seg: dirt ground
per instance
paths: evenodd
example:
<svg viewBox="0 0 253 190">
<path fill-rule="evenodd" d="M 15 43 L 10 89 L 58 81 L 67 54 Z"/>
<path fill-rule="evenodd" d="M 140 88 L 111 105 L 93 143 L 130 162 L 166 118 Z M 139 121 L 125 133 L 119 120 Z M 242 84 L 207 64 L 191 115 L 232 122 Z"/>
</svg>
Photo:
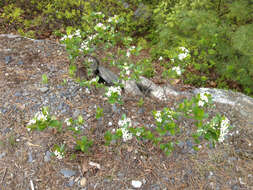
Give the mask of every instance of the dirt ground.
<svg viewBox="0 0 253 190">
<path fill-rule="evenodd" d="M 227 107 L 218 105 L 210 110 L 210 114 L 220 112 L 226 115 L 234 127 L 226 141 L 215 148 L 210 147 L 207 142 L 202 142 L 202 148 L 197 152 L 192 149 L 193 142 L 190 136 L 194 128 L 192 121 L 186 120 L 177 121 L 183 131 L 176 137 L 180 142 L 175 148 L 174 152 L 168 157 L 157 148 L 147 141 L 138 141 L 134 139 L 127 142 L 117 142 L 108 147 L 104 145 L 103 135 L 109 129 L 117 128 L 118 121 L 123 113 L 130 117 L 135 126 L 153 127 L 154 122 L 151 112 L 155 109 L 159 110 L 165 107 L 174 107 L 178 104 L 178 100 L 170 99 L 166 103 L 144 96 L 144 104 L 141 108 L 137 105 L 139 98 L 127 94 L 123 94 L 125 105 L 113 107 L 104 99 L 102 91 L 97 89 L 88 90 L 81 86 L 68 76 L 68 63 L 67 55 L 63 48 L 55 42 L 45 40 L 33 41 L 19 37 L 14 38 L 0 37 L 0 190 L 53 190 L 64 189 L 89 190 L 98 189 L 119 190 L 134 189 L 131 183 L 134 179 L 142 182 L 140 189 L 147 190 L 184 189 L 218 189 L 223 190 L 227 189 L 238 190 L 243 189 L 248 190 L 253 189 L 253 126 L 247 123 L 239 114 Z M 82 115 L 85 120 L 82 133 L 93 139 L 94 143 L 88 154 L 73 150 L 74 140 L 70 132 L 59 133 L 50 129 L 40 132 L 36 131 L 28 132 L 25 125 L 42 106 L 49 106 L 53 115 L 60 119 Z M 67 144 L 66 156 L 61 160 L 49 155 L 55 144 Z M 98 121 L 94 116 L 97 106 L 104 108 L 104 117 Z M 47 74 L 49 82 L 43 86 L 41 78 L 42 74 Z M 100 167 L 88 165 L 91 162 L 97 163 Z M 61 171 L 68 170 L 68 174 Z M 82 184 L 85 178 L 87 183 Z M 168 141 L 172 137 L 168 136 Z"/>
</svg>

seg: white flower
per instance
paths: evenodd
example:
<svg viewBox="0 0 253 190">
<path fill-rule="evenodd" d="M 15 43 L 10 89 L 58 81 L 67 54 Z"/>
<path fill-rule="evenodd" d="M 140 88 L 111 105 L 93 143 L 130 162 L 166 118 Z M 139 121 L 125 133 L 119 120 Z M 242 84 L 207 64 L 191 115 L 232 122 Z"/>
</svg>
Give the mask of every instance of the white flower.
<svg viewBox="0 0 253 190">
<path fill-rule="evenodd" d="M 80 35 L 81 31 L 78 29 L 75 33 L 74 35 L 80 37 L 81 37 L 81 33 Z"/>
<path fill-rule="evenodd" d="M 229 131 L 228 127 L 229 129 L 229 120 L 225 117 L 224 117 L 221 122 L 220 127 L 220 135 L 218 140 L 219 142 L 223 142 L 225 138 L 226 134 L 227 135 Z"/>
<path fill-rule="evenodd" d="M 133 179 L 131 183 L 134 188 L 140 188 L 142 186 L 142 182 L 140 181 L 134 180 Z"/>
<path fill-rule="evenodd" d="M 174 59 L 173 58 L 169 60 L 173 61 L 171 62 L 174 62 Z"/>
<path fill-rule="evenodd" d="M 75 129 L 75 131 L 78 131 L 79 130 L 79 126 L 76 126 Z"/>
<path fill-rule="evenodd" d="M 59 40 L 62 41 L 63 41 L 67 39 L 68 37 L 69 36 L 65 35 Z"/>
<path fill-rule="evenodd" d="M 43 121 L 47 120 L 47 115 L 45 115 L 41 112 L 38 112 L 35 114 L 35 118 L 38 120 Z"/>
<path fill-rule="evenodd" d="M 162 122 L 161 111 L 157 111 L 155 114 L 155 118 L 157 122 L 161 123 Z"/>
<path fill-rule="evenodd" d="M 113 20 L 113 18 L 111 16 L 108 20 L 108 22 L 112 22 Z"/>
<path fill-rule="evenodd" d="M 90 83 L 95 83 L 99 80 L 96 78 L 94 78 L 90 80 L 89 83 L 92 84 Z"/>
<path fill-rule="evenodd" d="M 71 126 L 71 119 L 70 118 L 66 118 L 64 122 L 65 122 L 67 126 Z"/>
<path fill-rule="evenodd" d="M 162 118 L 156 118 L 156 121 L 160 123 L 162 122 Z"/>
<path fill-rule="evenodd" d="M 130 70 L 128 65 L 127 64 L 126 62 L 123 67 L 124 70 L 126 75 L 130 75 Z"/>
<path fill-rule="evenodd" d="M 120 129 L 122 133 L 122 137 L 124 142 L 125 142 L 132 139 L 133 135 L 132 137 L 132 133 L 129 132 L 128 129 L 123 127 L 123 128 Z"/>
<path fill-rule="evenodd" d="M 180 48 L 183 52 L 184 53 L 180 53 L 178 56 L 179 60 L 183 60 L 184 59 L 188 56 L 189 52 L 189 50 L 188 50 L 184 47 L 180 47 Z"/>
<path fill-rule="evenodd" d="M 133 51 L 136 47 L 135 46 L 131 46 L 129 49 L 129 51 Z"/>
<path fill-rule="evenodd" d="M 200 107 L 202 107 L 206 104 L 204 103 L 208 103 L 208 95 L 210 94 L 205 93 L 201 93 L 200 95 L 200 99 L 198 103 L 199 108 Z"/>
<path fill-rule="evenodd" d="M 137 132 L 136 135 L 137 136 L 139 137 L 141 134 L 140 132 Z"/>
<path fill-rule="evenodd" d="M 159 58 L 159 61 L 162 61 L 163 59 L 163 57 L 161 55 Z"/>
<path fill-rule="evenodd" d="M 101 29 L 106 30 L 106 26 L 103 25 L 105 24 L 99 23 L 95 26 L 95 30 L 97 30 Z"/>
<path fill-rule="evenodd" d="M 126 127 L 127 124 L 127 127 L 131 127 L 132 126 L 131 119 L 130 118 L 126 118 L 122 120 L 119 120 L 118 123 L 119 127 Z"/>
<path fill-rule="evenodd" d="M 108 97 L 111 97 L 112 94 L 115 93 L 119 95 L 120 97 L 121 93 L 121 89 L 118 85 L 117 87 L 112 86 L 108 88 L 108 90 L 105 95 Z"/>
<path fill-rule="evenodd" d="M 56 151 L 55 149 L 54 154 L 57 158 L 58 159 L 62 159 L 64 155 L 62 154 L 64 153 L 62 153 L 57 150 Z"/>
<path fill-rule="evenodd" d="M 95 34 L 88 37 L 88 38 L 90 41 L 97 37 L 97 34 Z"/>
<path fill-rule="evenodd" d="M 198 129 L 197 132 L 197 133 L 201 133 L 206 132 L 202 129 Z"/>
<path fill-rule="evenodd" d="M 118 23 L 118 16 L 116 14 L 114 17 L 110 17 L 108 20 L 109 23 L 114 22 L 114 23 Z"/>
<path fill-rule="evenodd" d="M 83 41 L 80 46 L 80 49 L 78 50 L 82 51 L 83 49 L 87 51 L 89 50 L 88 43 L 90 42 L 87 41 Z"/>
<path fill-rule="evenodd" d="M 173 66 L 172 71 L 175 71 L 177 75 L 181 75 L 182 73 L 182 72 L 179 66 L 175 67 L 174 68 Z"/>
<path fill-rule="evenodd" d="M 32 125 L 36 123 L 36 119 L 34 118 L 30 120 L 27 125 L 30 126 L 28 125 Z"/>
</svg>

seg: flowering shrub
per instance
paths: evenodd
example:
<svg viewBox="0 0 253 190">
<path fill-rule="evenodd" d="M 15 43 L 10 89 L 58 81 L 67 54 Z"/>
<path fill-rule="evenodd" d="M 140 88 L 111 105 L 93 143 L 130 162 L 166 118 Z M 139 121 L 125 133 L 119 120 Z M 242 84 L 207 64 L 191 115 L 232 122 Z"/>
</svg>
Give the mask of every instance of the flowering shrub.
<svg viewBox="0 0 253 190">
<path fill-rule="evenodd" d="M 61 122 L 58 121 L 54 116 L 52 117 L 49 112 L 49 108 L 48 107 L 44 107 L 40 110 L 42 111 L 37 112 L 33 118 L 28 122 L 27 126 L 27 130 L 29 131 L 37 129 L 37 130 L 41 131 L 47 128 L 48 127 L 54 127 L 58 129 L 59 130 L 61 130 Z"/>
</svg>

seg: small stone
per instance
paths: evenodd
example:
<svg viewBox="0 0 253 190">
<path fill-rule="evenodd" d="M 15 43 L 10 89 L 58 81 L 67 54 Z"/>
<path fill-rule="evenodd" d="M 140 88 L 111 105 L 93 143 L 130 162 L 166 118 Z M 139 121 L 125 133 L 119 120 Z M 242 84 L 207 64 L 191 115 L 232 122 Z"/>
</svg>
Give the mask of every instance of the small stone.
<svg viewBox="0 0 253 190">
<path fill-rule="evenodd" d="M 184 146 L 184 142 L 180 141 L 179 142 L 177 145 L 181 148 L 185 147 Z"/>
<path fill-rule="evenodd" d="M 31 163 L 33 162 L 32 152 L 29 152 L 28 155 L 28 162 Z"/>
<path fill-rule="evenodd" d="M 134 188 L 140 188 L 142 186 L 142 182 L 140 181 L 134 180 L 133 179 L 131 183 Z"/>
<path fill-rule="evenodd" d="M 75 110 L 73 114 L 73 118 L 77 118 L 80 114 L 81 113 L 79 109 Z"/>
<path fill-rule="evenodd" d="M 80 181 L 80 186 L 82 186 L 82 187 L 86 186 L 87 182 L 87 180 L 84 176 Z"/>
<path fill-rule="evenodd" d="M 138 114 L 144 114 L 145 110 L 144 112 L 144 108 L 141 107 L 138 111 Z"/>
<path fill-rule="evenodd" d="M 48 151 L 45 153 L 44 160 L 45 162 L 49 162 L 51 159 L 51 153 L 52 152 Z"/>
<path fill-rule="evenodd" d="M 230 188 L 233 190 L 239 190 L 241 188 L 236 184 L 235 184 Z"/>
<path fill-rule="evenodd" d="M 6 154 L 6 152 L 4 152 L 0 154 L 0 159 L 2 159 Z"/>
<path fill-rule="evenodd" d="M 8 64 L 12 61 L 12 57 L 10 56 L 6 56 L 5 59 L 5 63 Z"/>
<path fill-rule="evenodd" d="M 64 177 L 68 178 L 73 176 L 77 173 L 75 171 L 67 169 L 62 169 L 61 168 L 60 173 L 64 175 Z"/>
<path fill-rule="evenodd" d="M 43 88 L 39 88 L 39 89 L 42 93 L 46 93 L 49 89 L 48 87 L 41 87 Z"/>
<path fill-rule="evenodd" d="M 72 187 L 74 184 L 74 180 L 70 180 L 67 186 Z"/>
<path fill-rule="evenodd" d="M 190 140 L 186 140 L 186 143 L 189 148 L 192 148 L 193 146 L 192 142 Z"/>
<path fill-rule="evenodd" d="M 17 92 L 13 95 L 19 97 L 19 96 L 23 95 L 19 92 Z"/>
<path fill-rule="evenodd" d="M 112 105 L 112 110 L 114 113 L 118 113 L 119 115 L 120 111 L 120 108 L 119 110 L 115 104 Z"/>
<path fill-rule="evenodd" d="M 23 65 L 24 64 L 23 61 L 18 61 L 18 65 Z"/>
</svg>

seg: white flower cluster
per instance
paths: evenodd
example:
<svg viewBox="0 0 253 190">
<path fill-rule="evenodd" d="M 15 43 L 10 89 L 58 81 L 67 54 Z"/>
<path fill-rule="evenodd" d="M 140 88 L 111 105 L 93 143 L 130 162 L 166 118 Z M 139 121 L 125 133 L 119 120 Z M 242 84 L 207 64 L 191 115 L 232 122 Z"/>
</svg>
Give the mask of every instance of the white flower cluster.
<svg viewBox="0 0 253 190">
<path fill-rule="evenodd" d="M 112 23 L 118 23 L 118 19 L 119 19 L 117 15 L 114 15 L 114 17 L 109 17 L 108 22 L 110 23 L 114 22 Z"/>
<path fill-rule="evenodd" d="M 224 141 L 225 140 L 225 136 L 227 135 L 229 131 L 229 125 L 230 127 L 228 118 L 224 117 L 221 122 L 220 127 L 220 135 L 218 140 L 220 143 Z"/>
<path fill-rule="evenodd" d="M 229 128 L 230 126 L 228 118 L 224 117 L 221 120 L 220 125 L 220 129 L 219 127 L 220 133 L 218 140 L 221 144 L 225 139 L 225 136 L 227 136 L 229 132 Z M 213 120 L 209 123 L 208 123 L 210 126 L 211 127 L 216 130 L 217 130 L 218 126 L 219 123 L 215 122 L 215 120 Z M 206 132 L 206 130 L 201 128 L 197 130 L 197 132 L 202 134 L 203 136 Z"/>
<path fill-rule="evenodd" d="M 172 116 L 173 111 L 171 110 L 164 110 L 163 113 L 160 111 L 156 111 L 154 115 L 155 118 L 157 122 L 162 123 L 162 114 L 165 115 L 166 115 L 166 121 L 168 119 L 172 120 L 173 119 Z"/>
<path fill-rule="evenodd" d="M 181 75 L 182 73 L 181 69 L 178 65 L 177 67 L 173 67 L 171 70 L 175 72 L 176 72 L 177 75 Z"/>
<path fill-rule="evenodd" d="M 178 56 L 179 60 L 183 60 L 184 59 L 188 56 L 189 52 L 189 50 L 188 50 L 184 47 L 180 47 L 180 48 L 183 52 L 184 53 L 180 53 Z"/>
<path fill-rule="evenodd" d="M 65 122 L 67 126 L 71 126 L 72 122 L 71 123 L 71 118 L 67 118 L 63 121 Z"/>
<path fill-rule="evenodd" d="M 76 30 L 74 34 L 66 35 L 65 35 L 59 40 L 63 41 L 67 39 L 72 39 L 74 37 L 80 37 L 81 39 L 81 32 L 78 28 L 78 30 Z"/>
<path fill-rule="evenodd" d="M 97 83 L 99 79 L 98 77 L 94 78 L 89 81 L 89 84 Z"/>
<path fill-rule="evenodd" d="M 157 122 L 161 123 L 162 122 L 162 118 L 161 111 L 157 111 L 155 114 L 155 118 Z"/>
<path fill-rule="evenodd" d="M 49 115 L 48 111 L 47 110 L 43 111 L 45 112 L 44 115 L 42 111 L 37 112 L 33 118 L 28 122 L 27 126 L 29 126 L 35 124 L 36 124 L 37 121 L 42 121 L 42 122 L 47 120 Z M 27 128 L 28 131 L 32 130 L 30 129 L 32 128 Z"/>
<path fill-rule="evenodd" d="M 103 24 L 101 23 L 99 23 L 94 27 L 96 31 L 101 30 L 101 29 L 106 30 L 107 27 Z"/>
<path fill-rule="evenodd" d="M 123 70 L 124 68 L 124 72 L 128 77 L 130 75 L 130 71 L 129 67 L 127 63 L 124 63 Z"/>
<path fill-rule="evenodd" d="M 127 128 L 127 127 L 131 127 L 132 126 L 131 119 L 129 118 L 123 118 L 125 119 L 120 119 L 118 122 L 118 124 L 120 128 L 120 129 L 117 130 L 121 130 L 122 134 L 123 141 L 125 142 L 132 139 L 133 136 L 131 132 L 130 133 L 128 129 Z"/>
<path fill-rule="evenodd" d="M 105 95 L 108 97 L 111 97 L 112 94 L 118 94 L 120 97 L 121 93 L 121 88 L 118 86 L 114 87 L 116 86 L 112 86 L 108 88 L 108 90 Z"/>
<path fill-rule="evenodd" d="M 91 40 L 94 40 L 97 36 L 97 34 L 93 34 L 93 35 L 88 36 L 86 40 L 85 40 L 81 43 L 79 51 L 80 49 L 80 51 L 84 50 L 88 51 L 89 49 L 89 43 L 93 41 Z"/>
<path fill-rule="evenodd" d="M 130 118 L 126 118 L 124 119 L 120 119 L 118 122 L 119 127 L 131 127 L 132 126 L 131 119 Z"/>
<path fill-rule="evenodd" d="M 56 157 L 56 158 L 61 160 L 62 158 L 63 160 L 64 154 L 63 153 L 58 151 L 59 150 L 55 150 L 54 153 L 54 154 Z"/>
<path fill-rule="evenodd" d="M 123 127 L 124 128 L 118 129 L 121 130 L 122 134 L 122 138 L 124 142 L 131 140 L 133 136 L 131 132 L 128 131 L 128 129 Z"/>
<path fill-rule="evenodd" d="M 210 94 L 205 93 L 201 93 L 200 96 L 200 100 L 198 101 L 198 105 L 199 107 L 203 107 L 207 102 L 208 104 L 208 95 Z"/>
</svg>

